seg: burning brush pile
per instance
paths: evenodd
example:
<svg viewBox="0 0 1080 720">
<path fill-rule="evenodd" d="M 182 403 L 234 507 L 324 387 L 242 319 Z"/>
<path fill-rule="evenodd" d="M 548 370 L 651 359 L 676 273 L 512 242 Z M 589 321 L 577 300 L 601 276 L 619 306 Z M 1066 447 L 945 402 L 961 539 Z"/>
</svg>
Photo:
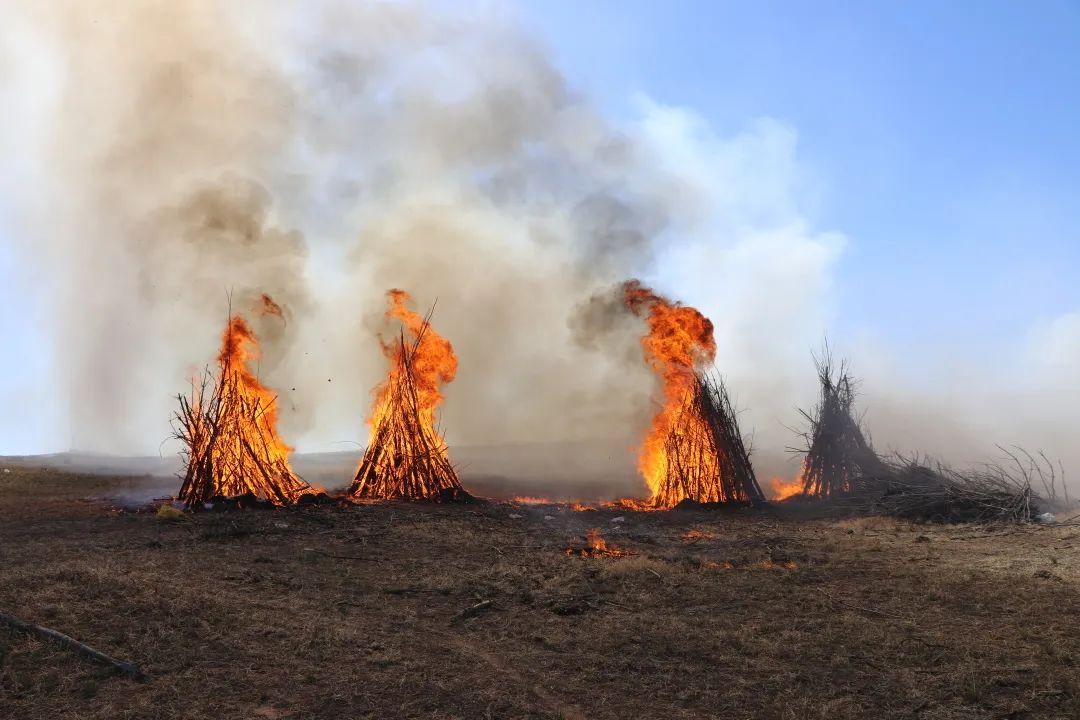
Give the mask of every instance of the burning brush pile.
<svg viewBox="0 0 1080 720">
<path fill-rule="evenodd" d="M 296 503 L 303 495 L 317 493 L 291 469 L 288 458 L 291 450 L 278 435 L 276 397 L 247 366 L 259 356 L 258 341 L 245 319 L 238 314 L 229 319 L 223 338 L 216 374 L 207 371 L 193 387 L 189 397 L 179 396 L 180 408 L 174 419 L 174 436 L 182 442 L 186 470 L 178 497 L 190 510 L 229 499 L 241 506 L 268 502 L 278 506 Z"/>
<path fill-rule="evenodd" d="M 471 500 L 471 496 L 463 490 L 456 472 L 450 462 L 446 445 L 436 423 L 436 411 L 443 401 L 440 386 L 453 380 L 457 369 L 457 358 L 449 341 L 437 334 L 430 325 L 431 313 L 421 316 L 407 307 L 410 296 L 405 291 L 395 289 L 388 292 L 389 307 L 385 315 L 402 323 L 398 336 L 393 342 L 383 342 L 383 351 L 390 364 L 387 379 L 374 391 L 375 399 L 368 423 L 370 429 L 369 444 L 348 492 L 348 496 L 359 499 L 435 499 L 445 501 Z"/>
<path fill-rule="evenodd" d="M 649 503 L 656 508 L 669 508 L 685 502 L 751 504 L 763 503 L 764 497 L 755 477 L 748 450 L 743 441 L 730 399 L 723 383 L 706 370 L 715 359 L 716 348 L 712 323 L 696 309 L 668 300 L 634 280 L 623 285 L 625 307 L 647 322 L 648 332 L 641 341 L 646 361 L 662 382 L 662 401 L 639 452 L 639 468 L 652 493 Z"/>
<path fill-rule="evenodd" d="M 774 482 L 773 494 L 792 500 L 829 501 L 843 507 L 916 520 L 949 522 L 1030 521 L 1057 502 L 1057 472 L 1045 457 L 1005 451 L 1008 461 L 962 471 L 931 461 L 879 456 L 855 413 L 856 383 L 845 363 L 835 364 L 827 348 L 815 364 L 822 394 L 814 410 L 802 413 L 808 424 L 801 470 L 794 482 Z M 645 501 L 620 501 L 635 509 L 657 509 L 701 505 L 756 505 L 764 502 L 726 387 L 708 370 L 717 354 L 712 323 L 696 309 L 664 298 L 633 280 L 620 287 L 622 307 L 645 321 L 648 329 L 641 340 L 645 361 L 661 381 L 660 403 L 639 450 L 638 465 L 652 495 Z M 290 447 L 278 436 L 276 398 L 249 367 L 260 355 L 257 338 L 243 315 L 231 315 L 223 336 L 216 372 L 206 371 L 187 396 L 180 395 L 173 433 L 183 444 L 185 471 L 178 499 L 188 508 L 282 506 L 328 499 L 302 479 L 289 466 Z M 451 344 L 431 327 L 431 311 L 422 316 L 408 307 L 410 296 L 402 290 L 390 290 L 386 318 L 400 323 L 396 338 L 380 343 L 390 366 L 385 380 L 376 389 L 369 419 L 369 443 L 346 494 L 350 500 L 412 500 L 467 501 L 474 499 L 462 487 L 437 422 L 443 386 L 454 379 L 458 361 Z M 593 532 L 584 546 L 569 552 L 589 556 L 620 555 Z M 280 307 L 264 295 L 259 311 L 284 319 Z M 1035 492 L 1035 483 L 1041 483 L 1044 495 Z"/>
</svg>

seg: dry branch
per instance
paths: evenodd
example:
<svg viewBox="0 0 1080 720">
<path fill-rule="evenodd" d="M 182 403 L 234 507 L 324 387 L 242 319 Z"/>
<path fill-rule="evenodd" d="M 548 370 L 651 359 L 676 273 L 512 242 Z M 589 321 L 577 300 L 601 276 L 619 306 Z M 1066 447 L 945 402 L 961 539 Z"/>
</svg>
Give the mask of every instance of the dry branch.
<svg viewBox="0 0 1080 720">
<path fill-rule="evenodd" d="M 0 612 L 0 622 L 14 629 L 27 634 L 32 634 L 57 643 L 91 660 L 111 667 L 118 673 L 135 680 L 142 681 L 148 679 L 135 663 L 117 660 L 56 630 L 24 621 L 7 613 Z"/>
<path fill-rule="evenodd" d="M 493 604 L 493 600 L 484 600 L 461 611 L 451 618 L 450 623 L 453 624 L 460 621 L 479 614 L 491 608 Z"/>
</svg>

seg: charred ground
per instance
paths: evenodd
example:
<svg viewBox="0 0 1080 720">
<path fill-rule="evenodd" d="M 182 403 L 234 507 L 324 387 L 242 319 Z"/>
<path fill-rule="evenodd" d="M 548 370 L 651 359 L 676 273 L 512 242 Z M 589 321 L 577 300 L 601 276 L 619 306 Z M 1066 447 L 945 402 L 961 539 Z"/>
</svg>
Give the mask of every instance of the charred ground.
<svg viewBox="0 0 1080 720">
<path fill-rule="evenodd" d="M 575 512 L 561 506 L 469 506 L 389 505 L 193 515 L 174 522 L 84 499 L 124 492 L 140 481 L 15 467 L 0 476 L 0 609 L 61 631 L 143 668 L 151 678 L 142 684 L 115 677 L 51 644 L 0 630 L 0 718 L 388 718 L 863 718 L 1058 718 L 1080 716 L 1080 528 L 926 526 L 881 519 L 793 518 L 773 512 Z M 597 526 L 609 544 L 636 554 L 623 558 L 580 558 L 563 552 Z M 462 611 L 491 600 L 472 616 Z"/>
</svg>

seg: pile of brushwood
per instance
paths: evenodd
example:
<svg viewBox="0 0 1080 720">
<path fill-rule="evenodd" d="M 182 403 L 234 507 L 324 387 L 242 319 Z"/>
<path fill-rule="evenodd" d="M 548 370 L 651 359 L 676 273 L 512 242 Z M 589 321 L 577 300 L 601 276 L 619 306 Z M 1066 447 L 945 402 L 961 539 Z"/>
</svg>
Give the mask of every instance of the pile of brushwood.
<svg viewBox="0 0 1080 720">
<path fill-rule="evenodd" d="M 809 427 L 802 435 L 806 446 L 791 451 L 804 454 L 801 477 L 803 482 L 802 497 L 820 499 L 862 493 L 880 488 L 880 477 L 885 469 L 854 411 L 857 382 L 851 375 L 845 362 L 835 365 L 827 346 L 825 350 L 815 361 L 821 391 L 820 400 L 812 412 L 800 411 Z"/>
<path fill-rule="evenodd" d="M 430 331 L 430 311 L 411 341 L 407 341 L 403 331 L 393 349 L 392 358 L 393 368 L 376 404 L 376 415 L 368 446 L 347 494 L 352 497 L 366 499 L 424 499 L 445 502 L 474 502 L 475 498 L 465 491 L 449 458 L 448 449 L 434 421 L 434 410 L 430 399 L 424 399 L 418 386 L 416 362 L 426 336 Z"/>
<path fill-rule="evenodd" d="M 254 507 L 264 502 L 279 505 L 292 504 L 312 488 L 292 470 L 288 461 L 287 449 L 277 436 L 274 426 L 274 401 L 251 391 L 245 373 L 222 362 L 216 380 L 207 372 L 189 397 L 179 396 L 180 408 L 174 418 L 174 434 L 184 445 L 182 453 L 186 468 L 178 498 L 190 509 L 199 509 L 205 504 L 219 503 L 227 498 L 236 498 L 235 504 Z"/>
<path fill-rule="evenodd" d="M 1033 455 L 1020 448 L 1001 449 L 1004 460 L 961 470 L 927 458 L 907 457 L 899 454 L 883 457 L 876 452 L 854 411 L 857 383 L 844 363 L 835 364 L 827 348 L 815 361 L 821 389 L 820 401 L 812 412 L 801 411 L 809 426 L 802 435 L 806 446 L 792 451 L 804 454 L 802 469 L 803 492 L 793 499 L 826 500 L 864 512 L 929 522 L 1029 522 L 1044 511 L 1063 507 L 1056 488 L 1061 481 L 1064 505 L 1069 503 L 1061 471 L 1042 454 Z"/>
<path fill-rule="evenodd" d="M 693 391 L 679 410 L 665 441 L 666 471 L 654 500 L 660 506 L 709 504 L 762 504 L 765 499 L 754 473 L 749 450 L 744 443 L 735 412 L 725 385 L 720 379 L 706 372 L 696 372 Z"/>
<path fill-rule="evenodd" d="M 907 458 L 898 454 L 884 461 L 877 489 L 851 500 L 863 503 L 873 511 L 890 516 L 922 521 L 951 523 L 968 522 L 1030 522 L 1046 511 L 1066 506 L 1070 503 L 1061 474 L 1043 454 L 1033 455 L 1020 448 L 1006 449 L 999 446 L 1004 458 L 1002 462 L 986 463 L 963 471 L 928 459 Z M 1063 496 L 1057 494 L 1060 479 Z"/>
</svg>

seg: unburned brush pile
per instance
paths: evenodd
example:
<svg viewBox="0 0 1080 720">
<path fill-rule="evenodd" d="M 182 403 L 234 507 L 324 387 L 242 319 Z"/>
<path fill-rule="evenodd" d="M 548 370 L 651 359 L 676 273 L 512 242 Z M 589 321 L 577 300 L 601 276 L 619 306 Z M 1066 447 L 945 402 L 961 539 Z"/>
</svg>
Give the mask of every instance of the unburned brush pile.
<svg viewBox="0 0 1080 720">
<path fill-rule="evenodd" d="M 1068 507 L 1067 490 L 1063 499 L 1058 498 L 1059 473 L 1045 456 L 1036 456 L 1018 448 L 1011 451 L 999 448 L 1006 455 L 1003 462 L 986 463 L 969 469 L 960 470 L 939 462 L 906 458 L 898 455 L 884 462 L 880 489 L 868 500 L 869 510 L 892 516 L 912 520 L 949 523 L 976 522 L 1030 522 L 1043 511 Z"/>
<path fill-rule="evenodd" d="M 1035 456 L 1017 447 L 1014 453 L 999 447 L 1007 459 L 960 470 L 937 461 L 895 454 L 884 458 L 875 452 L 854 412 L 856 382 L 843 362 L 836 368 L 827 347 L 821 358 L 815 360 L 821 391 L 820 401 L 812 413 L 802 412 L 810 428 L 803 435 L 807 445 L 799 479 L 801 491 L 796 497 L 818 500 L 833 500 L 852 511 L 921 521 L 953 523 L 1030 522 L 1044 509 L 1057 506 L 1058 472 L 1044 455 Z M 1033 484 L 1041 484 L 1042 496 Z M 781 490 L 787 489 L 788 483 L 781 483 Z"/>
<path fill-rule="evenodd" d="M 856 384 L 843 361 L 836 369 L 827 348 L 821 358 L 815 360 L 821 392 L 819 403 L 812 412 L 800 411 L 810 427 L 803 435 L 806 444 L 801 476 L 803 497 L 822 499 L 864 491 L 875 485 L 875 479 L 883 469 L 882 464 L 865 435 L 854 411 Z"/>
</svg>

